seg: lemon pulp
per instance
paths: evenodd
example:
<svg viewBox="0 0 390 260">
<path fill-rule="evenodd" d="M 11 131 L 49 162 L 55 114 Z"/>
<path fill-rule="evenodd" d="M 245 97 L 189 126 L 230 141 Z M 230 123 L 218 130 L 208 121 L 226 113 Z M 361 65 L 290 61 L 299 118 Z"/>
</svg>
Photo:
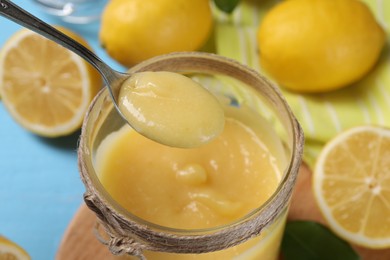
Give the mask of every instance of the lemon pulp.
<svg viewBox="0 0 390 260">
<path fill-rule="evenodd" d="M 4 106 L 13 118 L 22 126 L 28 130 L 42 136 L 49 137 L 54 137 L 67 135 L 79 129 L 90 102 L 102 85 L 102 80 L 98 72 L 89 64 L 80 57 L 59 45 L 27 29 L 22 29 L 7 40 L 0 53 L 0 92 Z M 62 27 L 57 28 L 86 46 L 89 46 L 81 37 Z"/>
<path fill-rule="evenodd" d="M 313 178 L 313 184 L 314 194 L 320 209 L 331 228 L 344 239 L 352 243 L 371 248 L 386 248 L 390 246 L 390 203 L 390 179 L 387 172 L 390 167 L 390 130 L 385 128 L 370 126 L 359 126 L 345 131 L 330 141 L 321 153 L 315 168 Z"/>
</svg>

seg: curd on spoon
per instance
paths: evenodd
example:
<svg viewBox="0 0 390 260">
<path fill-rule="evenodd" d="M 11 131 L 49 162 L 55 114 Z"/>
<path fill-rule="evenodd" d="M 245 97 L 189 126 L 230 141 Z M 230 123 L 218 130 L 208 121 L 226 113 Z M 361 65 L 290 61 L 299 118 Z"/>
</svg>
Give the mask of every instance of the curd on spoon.
<svg viewBox="0 0 390 260">
<path fill-rule="evenodd" d="M 174 147 L 185 148 L 198 147 L 212 140 L 222 132 L 225 122 L 224 111 L 217 98 L 202 86 L 188 77 L 181 74 L 170 72 L 160 71 L 158 72 L 141 72 L 133 74 L 131 77 L 123 82 L 119 94 L 118 103 L 121 112 L 131 126 L 139 133 L 159 143 Z"/>
</svg>

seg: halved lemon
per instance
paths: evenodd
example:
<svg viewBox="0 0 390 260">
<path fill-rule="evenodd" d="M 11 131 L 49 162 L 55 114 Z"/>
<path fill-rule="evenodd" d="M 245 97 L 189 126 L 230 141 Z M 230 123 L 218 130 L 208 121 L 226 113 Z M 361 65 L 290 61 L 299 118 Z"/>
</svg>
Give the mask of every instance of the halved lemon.
<svg viewBox="0 0 390 260">
<path fill-rule="evenodd" d="M 348 242 L 370 248 L 385 248 L 390 247 L 390 129 L 373 126 L 360 126 L 345 131 L 337 136 L 328 143 L 320 154 L 314 170 L 313 183 L 314 194 L 321 212 L 333 231 Z"/>
<path fill-rule="evenodd" d="M 4 237 L 0 235 L 0 259 L 9 260 L 29 260 L 31 259 L 29 255 L 25 250 L 15 243 Z"/>
<path fill-rule="evenodd" d="M 1 50 L 0 55 L 0 93 L 4 105 L 15 120 L 28 130 L 42 136 L 49 137 L 55 137 L 70 134 L 79 128 L 90 102 L 102 85 L 101 77 L 95 69 L 80 57 L 59 45 L 27 29 L 22 29 L 9 38 Z M 65 28 L 59 27 L 61 31 L 88 47 L 87 43 L 79 36 Z"/>
</svg>

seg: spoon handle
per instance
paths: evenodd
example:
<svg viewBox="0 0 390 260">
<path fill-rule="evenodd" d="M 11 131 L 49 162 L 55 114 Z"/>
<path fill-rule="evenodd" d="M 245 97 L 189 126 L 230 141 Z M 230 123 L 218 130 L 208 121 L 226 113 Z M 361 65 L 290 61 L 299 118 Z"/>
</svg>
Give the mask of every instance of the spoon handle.
<svg viewBox="0 0 390 260">
<path fill-rule="evenodd" d="M 99 58 L 95 54 L 85 47 L 71 38 L 61 32 L 23 9 L 12 2 L 7 0 L 0 0 L 0 15 L 12 21 L 37 33 L 59 44 L 80 56 L 96 68 L 100 73 L 108 85 L 110 86 L 114 82 L 121 79 L 121 73 L 117 72 L 112 69 Z M 113 95 L 112 91 L 109 87 L 112 96 Z"/>
</svg>

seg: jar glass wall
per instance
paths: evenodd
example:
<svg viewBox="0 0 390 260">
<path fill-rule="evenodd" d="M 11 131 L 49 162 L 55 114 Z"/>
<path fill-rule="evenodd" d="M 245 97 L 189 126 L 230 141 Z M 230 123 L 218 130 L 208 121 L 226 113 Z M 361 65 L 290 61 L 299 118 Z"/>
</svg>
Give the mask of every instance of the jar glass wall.
<svg viewBox="0 0 390 260">
<path fill-rule="evenodd" d="M 85 24 L 97 21 L 100 19 L 102 11 L 107 3 L 107 0 L 31 0 L 34 2 L 44 11 L 49 14 L 53 16 L 63 20 L 63 21 L 75 24 Z"/>
</svg>

